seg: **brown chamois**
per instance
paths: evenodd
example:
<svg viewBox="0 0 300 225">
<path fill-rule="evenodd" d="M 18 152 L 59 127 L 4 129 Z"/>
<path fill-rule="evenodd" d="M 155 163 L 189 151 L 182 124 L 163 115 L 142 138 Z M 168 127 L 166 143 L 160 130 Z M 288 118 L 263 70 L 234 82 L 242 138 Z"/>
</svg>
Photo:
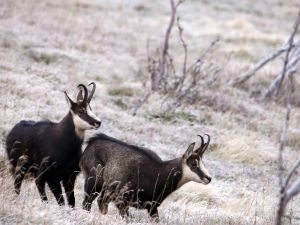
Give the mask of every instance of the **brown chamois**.
<svg viewBox="0 0 300 225">
<path fill-rule="evenodd" d="M 206 184 L 211 183 L 211 177 L 205 168 L 202 159 L 203 155 L 209 144 L 211 136 L 207 135 L 208 140 L 205 144 L 203 137 L 199 135 L 202 141 L 200 147 L 194 150 L 195 143 L 190 144 L 183 156 L 172 160 L 164 161 L 156 154 L 152 150 L 131 145 L 103 134 L 99 134 L 88 140 L 86 148 L 82 155 L 80 166 L 85 176 L 85 184 L 84 188 L 85 194 L 85 198 L 83 204 L 84 209 L 89 210 L 94 199 L 99 196 L 97 202 L 101 213 L 106 214 L 109 202 L 114 201 L 122 216 L 127 216 L 129 206 L 147 210 L 151 217 L 158 217 L 158 213 L 157 208 L 168 195 L 189 181 Z"/>
</svg>

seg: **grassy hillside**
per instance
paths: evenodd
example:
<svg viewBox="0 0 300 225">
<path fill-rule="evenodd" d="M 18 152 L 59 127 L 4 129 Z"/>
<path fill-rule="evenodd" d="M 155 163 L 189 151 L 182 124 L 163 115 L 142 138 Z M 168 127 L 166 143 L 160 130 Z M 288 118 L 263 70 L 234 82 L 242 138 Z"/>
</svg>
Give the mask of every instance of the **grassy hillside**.
<svg viewBox="0 0 300 225">
<path fill-rule="evenodd" d="M 132 116 L 132 110 L 137 101 L 144 95 L 147 84 L 147 42 L 152 50 L 160 46 L 169 18 L 169 1 L 114 0 L 109 2 L 101 0 L 44 0 L 6 1 L 2 0 L 0 4 L 0 153 L 0 224 L 126 224 L 118 214 L 114 206 L 110 204 L 108 216 L 101 215 L 95 203 L 90 214 L 80 208 L 83 197 L 83 176 L 79 175 L 76 185 L 76 208 L 59 207 L 48 189 L 49 204 L 45 204 L 40 201 L 34 182 L 27 181 L 23 184 L 20 196 L 16 196 L 13 190 L 13 180 L 8 171 L 8 164 L 5 153 L 5 137 L 13 125 L 22 119 L 47 119 L 58 121 L 69 111 L 63 93 L 64 89 L 75 97 L 77 84 L 96 81 L 97 89 L 92 104 L 93 111 L 102 119 L 101 131 L 120 139 L 152 149 L 165 160 L 181 156 L 191 142 L 198 141 L 196 134 L 210 133 L 213 141 L 203 160 L 213 177 L 212 183 L 206 186 L 190 182 L 173 194 L 158 208 L 162 224 L 273 224 L 278 197 L 278 186 L 276 161 L 279 135 L 285 112 L 281 103 L 262 103 L 259 97 L 279 70 L 282 62 L 279 60 L 268 66 L 241 88 L 234 88 L 228 85 L 228 81 L 237 76 L 270 51 L 280 46 L 287 38 L 300 5 L 296 0 L 237 1 L 231 0 L 214 1 L 202 0 L 188 0 L 178 8 L 189 52 L 189 62 L 194 61 L 217 36 L 221 39 L 210 58 L 214 66 L 226 65 L 218 76 L 214 87 L 203 87 L 200 96 L 193 105 L 184 104 L 173 113 L 161 113 L 159 95 L 152 95 L 149 100 L 138 112 L 136 116 Z M 291 125 L 288 134 L 288 146 L 283 156 L 287 166 L 291 165 L 299 156 L 300 138 L 300 121 L 299 96 L 296 91 L 293 98 Z M 170 46 L 177 68 L 183 56 L 180 41 L 174 28 Z M 291 201 L 287 213 L 292 216 L 292 224 L 300 224 L 300 198 Z M 132 224 L 152 224 L 146 212 L 132 209 Z M 94 131 L 88 131 L 87 136 L 93 135 Z M 296 89 L 300 85 L 296 79 Z"/>
</svg>

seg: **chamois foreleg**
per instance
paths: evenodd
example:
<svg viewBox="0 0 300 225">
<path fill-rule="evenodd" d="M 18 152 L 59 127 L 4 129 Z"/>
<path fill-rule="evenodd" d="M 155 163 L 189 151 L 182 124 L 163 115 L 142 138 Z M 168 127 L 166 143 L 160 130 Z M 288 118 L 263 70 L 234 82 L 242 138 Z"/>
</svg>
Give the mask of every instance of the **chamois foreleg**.
<svg viewBox="0 0 300 225">
<path fill-rule="evenodd" d="M 61 206 L 65 204 L 64 198 L 62 194 L 62 190 L 61 185 L 59 181 L 48 180 L 47 182 L 49 186 L 49 187 L 56 199 L 58 204 Z"/>
<path fill-rule="evenodd" d="M 63 180 L 63 184 L 66 194 L 69 207 L 70 205 L 73 209 L 75 206 L 75 202 L 74 189 L 76 177 L 78 173 L 76 172 L 75 172 L 71 175 L 66 177 L 68 177 L 68 178 Z"/>
<path fill-rule="evenodd" d="M 40 177 L 36 179 L 35 182 L 39 193 L 42 201 L 47 202 L 48 200 L 45 190 L 45 183 L 46 183 L 44 178 L 42 177 Z"/>
<path fill-rule="evenodd" d="M 146 208 L 151 218 L 152 218 L 156 221 L 158 222 L 159 220 L 159 216 L 157 206 L 158 208 L 157 204 L 153 203 L 148 205 L 147 204 Z"/>
</svg>

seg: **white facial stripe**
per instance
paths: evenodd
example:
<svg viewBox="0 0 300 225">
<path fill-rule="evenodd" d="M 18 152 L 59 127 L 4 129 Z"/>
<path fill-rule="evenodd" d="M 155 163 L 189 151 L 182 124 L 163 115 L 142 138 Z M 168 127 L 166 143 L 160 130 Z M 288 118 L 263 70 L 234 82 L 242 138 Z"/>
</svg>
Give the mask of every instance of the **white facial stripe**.
<svg viewBox="0 0 300 225">
<path fill-rule="evenodd" d="M 82 119 L 76 114 L 71 110 L 72 115 L 73 119 L 73 122 L 75 127 L 75 131 L 78 136 L 82 139 L 84 138 L 85 130 L 90 129 L 91 129 L 94 127 Z"/>
<path fill-rule="evenodd" d="M 87 114 L 94 119 L 98 121 L 100 121 L 100 120 L 90 109 L 90 107 L 87 107 Z"/>
<path fill-rule="evenodd" d="M 211 176 L 205 167 L 202 161 L 202 159 L 200 159 L 199 161 L 199 165 L 202 172 L 203 170 L 203 172 L 206 176 L 211 177 Z"/>
<path fill-rule="evenodd" d="M 181 187 L 181 186 L 190 181 L 193 181 L 198 183 L 207 184 L 207 182 L 201 179 L 198 174 L 192 171 L 188 165 L 187 165 L 185 161 L 182 165 L 182 177 L 177 186 L 177 188 Z M 206 176 L 211 177 L 206 169 L 203 163 L 201 158 L 197 163 L 200 168 Z"/>
</svg>

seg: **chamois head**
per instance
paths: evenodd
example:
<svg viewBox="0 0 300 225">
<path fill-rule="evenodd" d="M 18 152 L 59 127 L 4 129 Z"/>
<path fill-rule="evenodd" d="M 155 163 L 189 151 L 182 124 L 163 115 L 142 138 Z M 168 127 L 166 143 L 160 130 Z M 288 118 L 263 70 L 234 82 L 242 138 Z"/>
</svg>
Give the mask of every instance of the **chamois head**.
<svg viewBox="0 0 300 225">
<path fill-rule="evenodd" d="M 195 150 L 194 151 L 195 143 L 190 144 L 188 148 L 182 157 L 182 179 L 178 186 L 180 186 L 189 181 L 193 181 L 199 183 L 208 184 L 210 183 L 212 178 L 204 166 L 202 159 L 203 155 L 207 148 L 209 144 L 210 140 L 210 136 L 207 134 L 205 135 L 209 138 L 205 144 L 203 138 L 201 135 L 197 135 L 201 138 L 201 143 L 200 147 Z"/>
<path fill-rule="evenodd" d="M 92 129 L 97 129 L 101 126 L 101 121 L 92 113 L 90 105 L 89 105 L 94 93 L 96 88 L 96 84 L 92 81 L 89 85 L 93 85 L 92 90 L 90 94 L 88 96 L 88 90 L 86 86 L 82 84 L 79 84 L 78 87 L 80 90 L 77 96 L 77 101 L 75 102 L 70 98 L 66 92 L 64 92 L 66 96 L 66 98 L 70 105 L 70 110 L 72 114 L 75 127 L 76 131 L 79 136 L 82 136 L 85 130 Z"/>
</svg>

